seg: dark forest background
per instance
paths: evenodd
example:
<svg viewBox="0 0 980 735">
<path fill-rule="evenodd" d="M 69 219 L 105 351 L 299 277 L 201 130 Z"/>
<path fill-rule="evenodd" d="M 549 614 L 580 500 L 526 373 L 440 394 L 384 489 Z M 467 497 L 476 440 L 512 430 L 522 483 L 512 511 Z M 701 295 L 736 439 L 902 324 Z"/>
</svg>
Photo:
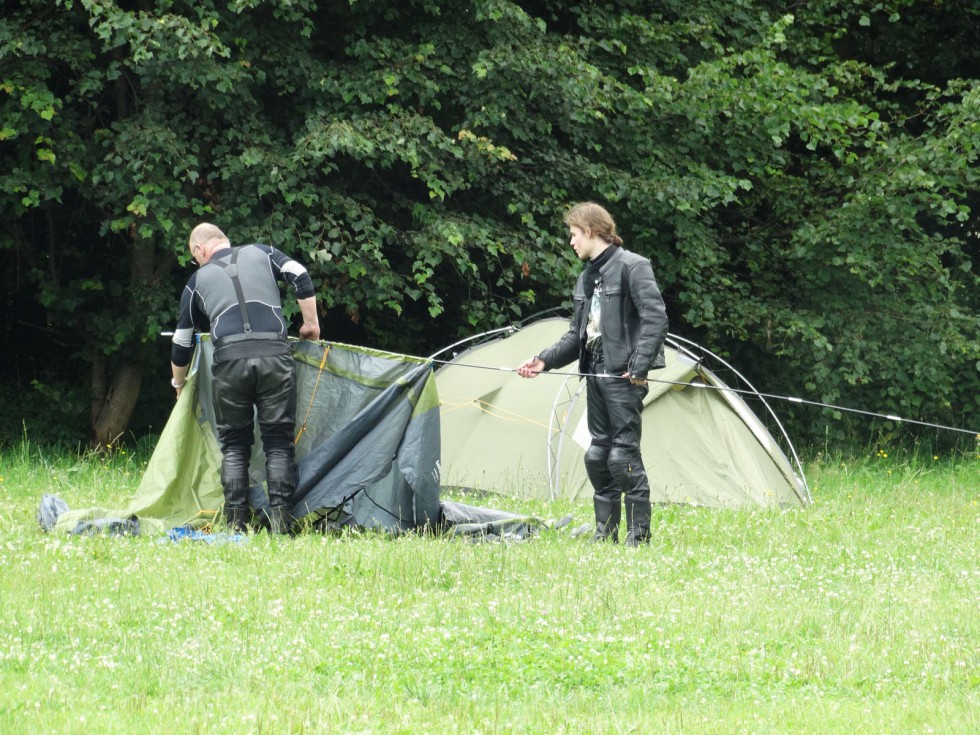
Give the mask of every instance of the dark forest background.
<svg viewBox="0 0 980 735">
<path fill-rule="evenodd" d="M 611 209 L 628 247 L 651 258 L 668 305 L 672 331 L 723 355 L 763 391 L 975 430 L 980 392 L 980 314 L 977 283 L 980 121 L 980 9 L 975 2 L 675 0 L 659 2 L 205 0 L 7 0 L 0 11 L 0 262 L 3 356 L 0 378 L 0 445 L 20 439 L 99 445 L 158 433 L 170 412 L 169 339 L 180 290 L 191 270 L 186 237 L 198 221 L 215 221 L 237 244 L 262 240 L 306 263 L 317 287 L 324 338 L 419 355 L 564 303 L 578 269 L 560 217 L 570 202 L 596 199 Z M 907 440 L 950 446 L 957 434 L 784 402 L 775 407 L 797 442 L 841 447 Z"/>
</svg>

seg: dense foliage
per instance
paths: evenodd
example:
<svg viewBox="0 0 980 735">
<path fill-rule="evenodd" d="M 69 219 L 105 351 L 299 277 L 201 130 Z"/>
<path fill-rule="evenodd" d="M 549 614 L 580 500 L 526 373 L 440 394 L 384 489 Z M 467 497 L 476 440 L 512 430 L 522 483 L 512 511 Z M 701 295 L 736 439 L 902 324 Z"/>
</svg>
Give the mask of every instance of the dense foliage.
<svg viewBox="0 0 980 735">
<path fill-rule="evenodd" d="M 178 291 L 189 273 L 186 234 L 200 220 L 216 221 L 237 243 L 261 239 L 308 263 L 318 289 L 325 337 L 420 354 L 564 302 L 577 269 L 559 215 L 573 200 L 600 199 L 616 216 L 628 247 L 651 257 L 668 302 L 674 332 L 706 343 L 736 364 L 763 391 L 976 429 L 980 322 L 976 273 L 980 88 L 977 79 L 980 13 L 971 2 L 815 2 L 795 5 L 747 0 L 595 3 L 415 0 L 204 0 L 25 0 L 6 2 L 0 24 L 0 230 L 6 362 L 2 432 L 18 432 L 25 417 L 38 431 L 87 412 L 93 439 L 104 442 L 166 416 L 168 343 L 158 336 L 174 320 Z M 779 407 L 797 437 L 869 440 L 868 420 L 791 404 Z M 26 412 L 24 395 L 45 408 Z"/>
</svg>

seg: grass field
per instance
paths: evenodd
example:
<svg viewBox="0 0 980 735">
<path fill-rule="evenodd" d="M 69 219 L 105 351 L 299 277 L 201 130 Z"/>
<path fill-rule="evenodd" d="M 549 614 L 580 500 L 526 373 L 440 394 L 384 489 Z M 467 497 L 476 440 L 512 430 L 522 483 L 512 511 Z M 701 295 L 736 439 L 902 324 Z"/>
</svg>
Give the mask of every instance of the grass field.
<svg viewBox="0 0 980 735">
<path fill-rule="evenodd" d="M 430 536 L 252 537 L 245 543 L 170 542 L 162 539 L 53 536 L 40 532 L 34 517 L 41 494 L 52 491 L 74 507 L 123 506 L 138 483 L 144 459 L 128 455 L 51 457 L 27 444 L 0 452 L 0 733 L 718 733 L 980 733 L 980 461 L 973 455 L 952 460 L 915 456 L 822 459 L 806 467 L 815 504 L 807 509 L 732 512 L 678 507 L 655 509 L 652 545 L 638 550 L 590 543 L 565 531 L 545 531 L 530 543 L 475 543 Z M 543 505 L 490 496 L 479 503 L 554 518 L 573 512 L 573 527 L 591 520 L 590 506 Z"/>
</svg>

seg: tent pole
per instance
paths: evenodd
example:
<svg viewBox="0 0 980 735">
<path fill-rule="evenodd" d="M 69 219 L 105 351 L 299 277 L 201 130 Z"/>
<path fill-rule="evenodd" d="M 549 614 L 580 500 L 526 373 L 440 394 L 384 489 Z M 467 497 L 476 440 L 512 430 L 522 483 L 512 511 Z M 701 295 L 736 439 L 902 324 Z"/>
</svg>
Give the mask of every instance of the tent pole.
<svg viewBox="0 0 980 735">
<path fill-rule="evenodd" d="M 567 385 L 573 376 L 567 376 L 563 381 L 556 395 L 549 420 L 548 447 L 548 471 L 550 500 L 554 501 L 560 492 L 559 477 L 561 466 L 561 457 L 568 425 L 567 417 L 571 416 L 577 401 L 585 387 L 585 382 L 581 383 L 574 394 Z M 563 407 L 564 421 L 559 412 Z M 557 437 L 557 448 L 552 448 Z M 562 400 L 562 393 L 566 395 Z"/>
</svg>

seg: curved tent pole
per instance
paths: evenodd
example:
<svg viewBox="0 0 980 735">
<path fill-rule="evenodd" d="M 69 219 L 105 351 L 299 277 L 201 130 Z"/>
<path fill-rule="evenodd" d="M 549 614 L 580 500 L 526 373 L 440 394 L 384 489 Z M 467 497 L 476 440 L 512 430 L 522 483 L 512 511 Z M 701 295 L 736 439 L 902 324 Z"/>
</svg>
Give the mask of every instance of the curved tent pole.
<svg viewBox="0 0 980 735">
<path fill-rule="evenodd" d="M 526 324 L 534 322 L 544 318 L 547 314 L 568 311 L 568 306 L 559 306 L 536 313 L 529 316 L 515 324 L 487 331 L 471 336 L 440 349 L 431 355 L 427 360 L 433 360 L 438 356 L 453 349 L 461 345 L 504 332 L 513 333 L 518 331 Z"/>
<path fill-rule="evenodd" d="M 555 499 L 560 490 L 558 474 L 561 466 L 561 456 L 566 436 L 567 423 L 559 419 L 559 409 L 567 404 L 564 416 L 569 416 L 584 387 L 584 382 L 573 394 L 567 387 L 569 381 L 573 376 L 567 376 L 556 394 L 549 423 L 548 448 L 548 471 L 551 500 Z M 788 435 L 772 408 L 748 380 L 724 359 L 691 340 L 669 334 L 666 341 L 672 347 L 695 361 L 697 366 L 701 364 L 705 354 L 730 370 L 762 403 L 783 437 L 792 457 L 792 462 L 802 485 L 807 504 L 813 502 L 800 460 Z M 553 448 L 557 437 L 557 449 Z"/>
<path fill-rule="evenodd" d="M 791 461 L 803 489 L 807 503 L 812 503 L 808 485 L 799 457 L 785 429 L 770 405 L 747 378 L 721 357 L 693 341 L 667 333 L 666 343 L 700 365 L 706 355 L 733 373 L 741 383 L 759 399 L 773 421 L 789 450 Z M 568 375 L 557 392 L 549 421 L 548 460 L 549 490 L 553 500 L 558 490 L 558 474 L 567 425 L 559 419 L 559 408 L 567 404 L 566 417 L 570 413 L 585 385 L 580 386 L 574 394 L 567 389 Z M 538 320 L 543 314 L 566 311 L 567 307 L 562 306 L 542 312 L 522 320 L 518 325 L 511 325 L 487 331 L 456 342 L 432 354 L 428 359 L 433 360 L 439 355 L 461 345 L 505 332 L 511 334 L 518 331 L 525 325 Z M 557 448 L 552 450 L 557 437 Z M 566 397 L 562 398 L 563 390 Z"/>
<path fill-rule="evenodd" d="M 566 418 L 571 415 L 577 401 L 585 387 L 584 381 L 573 393 L 567 386 L 573 376 L 567 376 L 563 381 L 556 394 L 549 419 L 548 444 L 548 471 L 550 500 L 554 501 L 560 492 L 559 481 L 559 474 L 561 466 L 561 457 L 566 435 L 567 421 L 561 418 L 560 410 L 565 407 L 563 413 Z M 554 445 L 557 438 L 557 449 Z M 566 396 L 562 400 L 562 392 Z"/>
<path fill-rule="evenodd" d="M 427 360 L 432 361 L 438 356 L 456 347 L 485 337 L 503 332 L 513 333 L 520 329 L 512 325 L 507 326 L 488 331 L 460 340 L 437 351 L 428 357 Z"/>
<path fill-rule="evenodd" d="M 561 313 L 566 319 L 571 317 L 572 303 L 568 303 L 547 309 L 532 314 L 517 322 L 517 327 L 521 328 L 526 325 L 534 323 L 542 320 L 550 314 L 557 314 Z"/>
<path fill-rule="evenodd" d="M 795 469 L 802 484 L 807 504 L 812 503 L 812 499 L 802 466 L 793 444 L 779 419 L 769 404 L 752 384 L 737 370 L 729 363 L 719 356 L 695 342 L 668 333 L 667 342 L 677 349 L 681 349 L 688 354 L 693 354 L 690 350 L 686 349 L 684 345 L 691 347 L 709 356 L 732 372 L 761 402 L 779 430 L 789 449 Z"/>
</svg>

